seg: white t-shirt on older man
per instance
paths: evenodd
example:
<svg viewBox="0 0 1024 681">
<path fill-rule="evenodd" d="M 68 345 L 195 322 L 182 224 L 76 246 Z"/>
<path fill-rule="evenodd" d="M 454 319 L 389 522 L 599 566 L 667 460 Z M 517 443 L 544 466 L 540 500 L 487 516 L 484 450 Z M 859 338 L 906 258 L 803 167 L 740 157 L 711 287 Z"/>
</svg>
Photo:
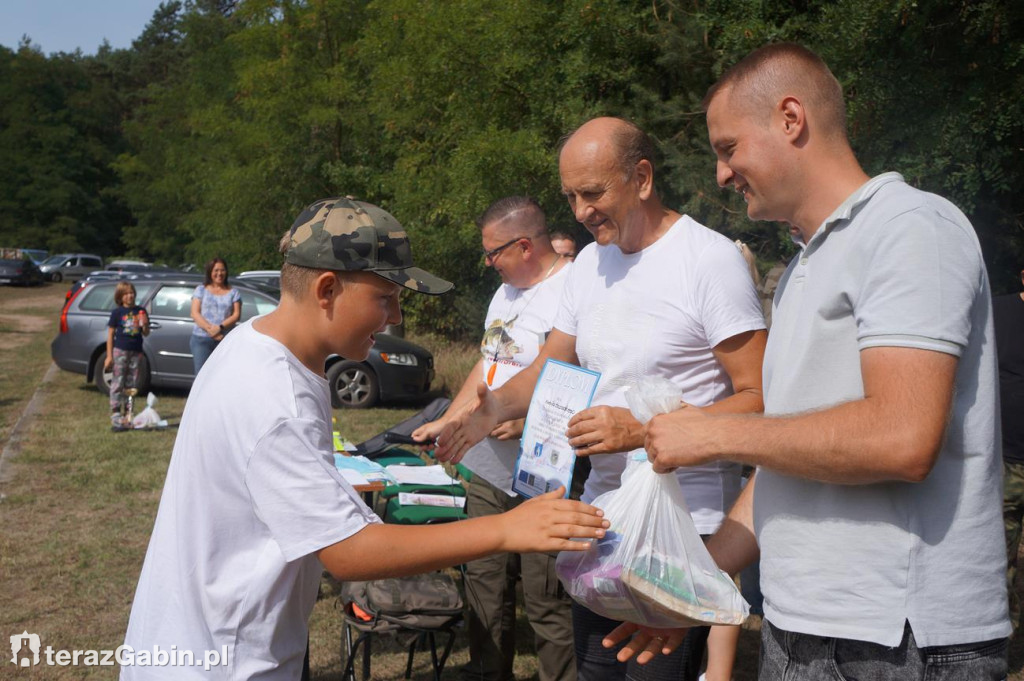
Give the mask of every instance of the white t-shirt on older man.
<svg viewBox="0 0 1024 681">
<path fill-rule="evenodd" d="M 683 215 L 657 242 L 634 254 L 625 254 L 616 246 L 587 245 L 575 260 L 555 323 L 557 329 L 575 337 L 577 354 L 583 367 L 602 373 L 592 404 L 626 408 L 625 391 L 645 376 L 663 376 L 677 385 L 683 401 L 702 408 L 734 393 L 729 377 L 711 349 L 736 334 L 766 328 L 749 268 L 732 241 Z M 723 462 L 678 471 L 678 477 L 699 533 L 706 534 L 715 531 L 740 490 L 740 465 Z M 628 454 L 592 455 L 591 468 L 582 499 L 589 502 L 604 492 L 618 488 Z"/>
<path fill-rule="evenodd" d="M 135 596 L 125 643 L 136 651 L 193 651 L 197 666 L 124 666 L 121 681 L 152 679 L 298 679 L 301 673 L 307 642 L 308 620 L 316 599 L 323 567 L 314 552 L 349 537 L 378 519 L 334 468 L 327 380 L 308 369 L 279 342 L 255 330 L 250 321 L 229 334 L 192 387 L 176 440 L 153 532 Z M 206 651 L 226 651 L 229 664 L 203 671 Z"/>
</svg>

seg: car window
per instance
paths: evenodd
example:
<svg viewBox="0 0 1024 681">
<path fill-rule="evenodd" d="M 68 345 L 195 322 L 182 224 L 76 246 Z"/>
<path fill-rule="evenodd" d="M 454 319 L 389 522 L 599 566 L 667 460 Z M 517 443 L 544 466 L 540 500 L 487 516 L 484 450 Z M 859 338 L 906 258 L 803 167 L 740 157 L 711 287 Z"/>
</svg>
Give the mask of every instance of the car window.
<svg viewBox="0 0 1024 681">
<path fill-rule="evenodd" d="M 108 284 L 94 284 L 87 287 L 79 304 L 79 309 L 85 311 L 111 311 L 115 308 L 114 295 L 117 283 Z M 152 284 L 136 284 L 136 301 L 143 300 L 152 288 Z"/>
<path fill-rule="evenodd" d="M 274 310 L 277 306 L 277 302 L 267 296 L 253 292 L 239 289 L 241 300 L 241 316 L 240 321 L 245 321 L 253 317 L 268 313 Z"/>
<path fill-rule="evenodd" d="M 168 285 L 159 289 L 154 296 L 149 307 L 150 314 L 154 316 L 176 317 L 187 319 L 191 317 L 191 303 L 195 286 Z"/>
<path fill-rule="evenodd" d="M 83 258 L 82 260 L 84 265 L 86 266 L 99 268 L 101 265 L 100 260 L 97 258 L 88 257 L 90 258 Z"/>
<path fill-rule="evenodd" d="M 83 296 L 79 305 L 80 309 L 86 311 L 110 311 L 115 307 L 114 300 L 115 285 L 95 285 L 97 286 L 88 287 Z"/>
<path fill-rule="evenodd" d="M 62 267 L 68 268 L 76 266 L 78 261 L 77 258 L 73 258 L 69 259 L 63 263 Z"/>
</svg>

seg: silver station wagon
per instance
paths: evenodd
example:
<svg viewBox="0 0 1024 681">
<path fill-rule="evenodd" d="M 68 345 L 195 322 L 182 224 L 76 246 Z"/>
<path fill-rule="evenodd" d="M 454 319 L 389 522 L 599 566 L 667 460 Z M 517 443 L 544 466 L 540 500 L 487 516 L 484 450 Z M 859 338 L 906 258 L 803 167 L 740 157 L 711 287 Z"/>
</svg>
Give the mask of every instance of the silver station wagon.
<svg viewBox="0 0 1024 681">
<path fill-rule="evenodd" d="M 195 378 L 189 340 L 194 324 L 190 315 L 193 290 L 203 281 L 202 275 L 162 272 L 129 274 L 121 277 L 136 287 L 137 304 L 147 309 L 152 331 L 143 344 L 145 358 L 140 371 L 140 392 L 144 393 L 151 387 L 189 388 Z M 368 408 L 382 401 L 402 401 L 424 397 L 429 392 L 434 373 L 432 354 L 421 346 L 387 334 L 379 334 L 367 360 L 359 362 L 332 355 L 326 362 L 325 370 L 331 389 L 332 402 L 335 407 Z M 59 368 L 84 375 L 105 394 L 109 392 L 110 373 L 103 371 L 109 315 L 114 306 L 114 293 L 118 280 L 86 278 L 70 289 L 60 316 L 59 333 L 50 346 L 52 358 Z M 277 288 L 233 278 L 231 284 L 241 295 L 241 321 L 270 312 L 277 307 L 280 294 Z"/>
</svg>

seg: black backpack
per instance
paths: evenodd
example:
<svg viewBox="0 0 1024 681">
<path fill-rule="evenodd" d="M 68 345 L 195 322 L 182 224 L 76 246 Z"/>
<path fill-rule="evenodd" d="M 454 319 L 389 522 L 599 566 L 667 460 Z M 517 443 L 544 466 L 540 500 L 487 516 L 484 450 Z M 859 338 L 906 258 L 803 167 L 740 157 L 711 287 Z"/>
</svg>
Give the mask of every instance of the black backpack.
<svg viewBox="0 0 1024 681">
<path fill-rule="evenodd" d="M 454 579 L 448 574 L 441 572 L 432 572 L 410 577 L 384 579 L 362 582 L 347 582 L 342 585 L 342 597 L 347 619 L 358 628 L 380 632 L 406 628 L 418 630 L 442 629 L 450 627 L 461 619 L 464 605 L 461 593 Z"/>
</svg>

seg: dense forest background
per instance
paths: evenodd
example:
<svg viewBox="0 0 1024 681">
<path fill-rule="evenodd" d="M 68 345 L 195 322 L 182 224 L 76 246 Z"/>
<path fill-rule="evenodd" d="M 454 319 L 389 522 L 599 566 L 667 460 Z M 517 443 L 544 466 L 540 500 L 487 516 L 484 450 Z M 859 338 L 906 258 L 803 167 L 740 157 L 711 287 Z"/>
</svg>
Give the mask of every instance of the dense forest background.
<svg viewBox="0 0 1024 681">
<path fill-rule="evenodd" d="M 755 46 L 783 39 L 801 42 L 821 53 L 845 87 L 852 141 L 869 174 L 896 169 L 916 186 L 946 195 L 968 213 L 980 235 L 996 293 L 1015 290 L 1024 252 L 1024 3 L 1014 0 L 458 0 L 440 2 L 414 0 L 174 0 L 163 3 L 130 49 L 45 55 L 26 38 L 16 51 L 0 49 L 0 245 L 138 257 L 174 265 L 224 256 L 234 270 L 280 266 L 274 244 L 301 208 L 315 198 L 345 194 L 381 204 L 408 227 L 419 264 L 458 283 L 458 293 L 436 299 L 417 295 L 406 300 L 411 324 L 454 337 L 476 334 L 496 278 L 483 267 L 473 220 L 494 198 L 513 193 L 533 194 L 548 211 L 552 227 L 578 228 L 560 194 L 555 148 L 562 135 L 593 115 L 628 116 L 656 138 L 663 156 L 655 179 L 666 201 L 720 231 L 748 242 L 765 268 L 793 253 L 784 226 L 747 221 L 739 196 L 717 188 L 699 100 L 721 72 Z"/>
</svg>

